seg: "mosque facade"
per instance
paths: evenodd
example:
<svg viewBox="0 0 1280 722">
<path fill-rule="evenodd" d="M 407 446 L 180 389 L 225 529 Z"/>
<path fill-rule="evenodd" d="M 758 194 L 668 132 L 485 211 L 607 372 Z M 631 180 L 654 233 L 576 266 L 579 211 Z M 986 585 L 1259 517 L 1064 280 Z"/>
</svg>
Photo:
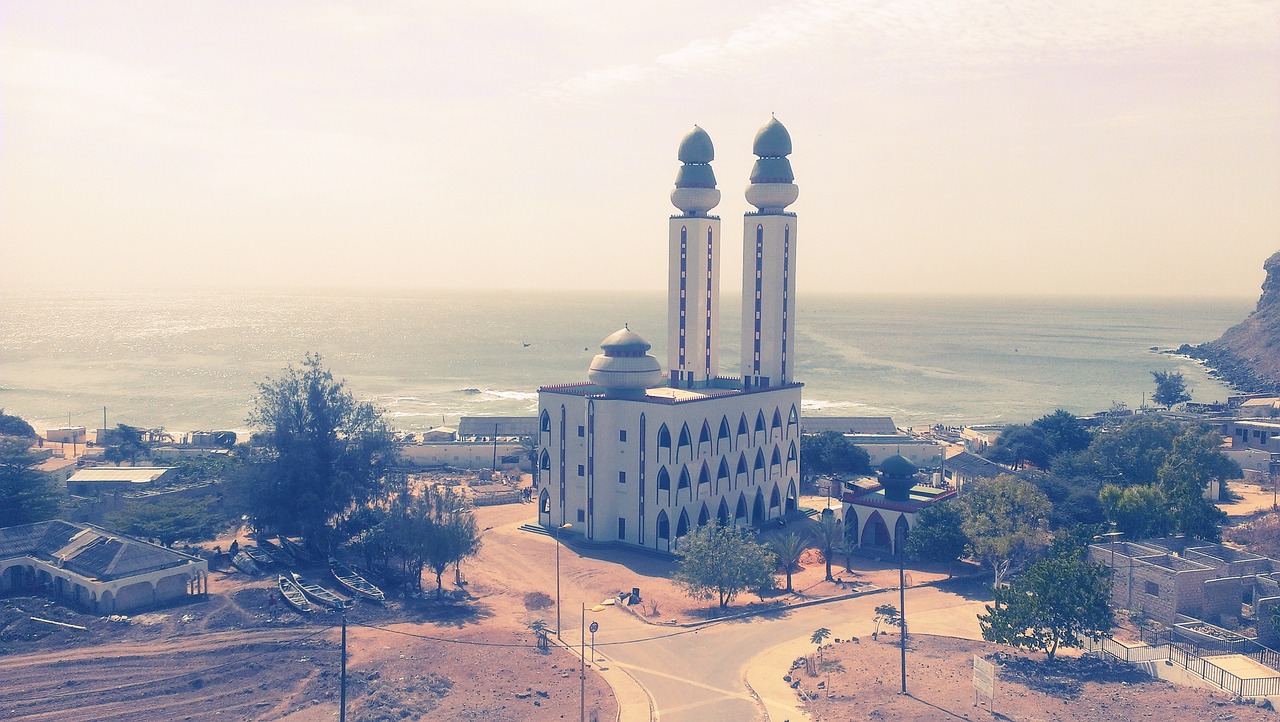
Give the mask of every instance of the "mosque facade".
<svg viewBox="0 0 1280 722">
<path fill-rule="evenodd" d="M 539 523 L 546 528 L 571 530 L 591 542 L 639 546 L 669 553 L 686 533 L 706 523 L 757 526 L 795 509 L 799 490 L 801 384 L 794 380 L 797 215 L 785 209 L 799 197 L 790 163 L 792 144 L 787 129 L 774 117 L 756 135 L 752 149 L 757 157 L 745 198 L 756 210 L 744 214 L 740 376 L 724 376 L 719 372 L 721 219 L 709 213 L 721 201 L 712 166 L 714 147 L 708 134 L 697 126 L 679 143 L 679 167 L 671 200 L 680 213 L 670 217 L 667 352 L 666 372 L 640 333 L 625 327 L 606 338 L 590 366 L 587 381 L 539 388 L 537 472 Z"/>
</svg>

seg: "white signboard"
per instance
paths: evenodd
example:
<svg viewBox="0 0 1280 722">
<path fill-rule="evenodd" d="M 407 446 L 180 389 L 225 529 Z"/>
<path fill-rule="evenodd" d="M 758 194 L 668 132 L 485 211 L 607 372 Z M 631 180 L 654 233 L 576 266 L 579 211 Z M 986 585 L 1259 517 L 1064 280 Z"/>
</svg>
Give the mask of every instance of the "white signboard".
<svg viewBox="0 0 1280 722">
<path fill-rule="evenodd" d="M 994 663 L 983 659 L 975 654 L 973 661 L 974 668 L 973 673 L 973 685 L 977 696 L 985 696 L 989 704 L 993 704 L 996 674 Z"/>
</svg>

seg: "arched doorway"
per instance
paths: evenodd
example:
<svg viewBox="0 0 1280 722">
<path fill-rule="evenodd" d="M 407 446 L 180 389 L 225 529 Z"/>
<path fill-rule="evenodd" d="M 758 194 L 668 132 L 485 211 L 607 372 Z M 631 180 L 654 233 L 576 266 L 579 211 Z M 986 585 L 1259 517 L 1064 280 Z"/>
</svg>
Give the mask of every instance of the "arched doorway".
<svg viewBox="0 0 1280 722">
<path fill-rule="evenodd" d="M 667 551 L 670 551 L 670 526 L 668 517 L 666 511 L 664 510 L 659 512 L 656 523 L 656 548 Z"/>
<path fill-rule="evenodd" d="M 859 542 L 859 523 L 858 514 L 855 507 L 849 505 L 844 512 L 844 525 L 845 523 L 844 536 L 847 544 L 851 546 L 857 546 Z"/>
<path fill-rule="evenodd" d="M 895 523 L 894 540 L 894 554 L 902 554 L 904 551 L 906 539 L 909 532 L 909 523 L 905 514 L 899 516 Z"/>
<path fill-rule="evenodd" d="M 539 494 L 538 503 L 539 524 L 545 527 L 549 527 L 552 523 L 551 518 L 551 512 L 550 495 L 548 489 L 544 488 Z"/>
<path fill-rule="evenodd" d="M 861 536 L 861 547 L 868 549 L 874 549 L 889 552 L 893 550 L 888 528 L 878 511 L 873 511 L 867 521 Z"/>
<path fill-rule="evenodd" d="M 761 489 L 757 488 L 753 504 L 751 523 L 758 525 L 762 524 L 767 520 L 766 511 L 763 493 Z"/>
</svg>

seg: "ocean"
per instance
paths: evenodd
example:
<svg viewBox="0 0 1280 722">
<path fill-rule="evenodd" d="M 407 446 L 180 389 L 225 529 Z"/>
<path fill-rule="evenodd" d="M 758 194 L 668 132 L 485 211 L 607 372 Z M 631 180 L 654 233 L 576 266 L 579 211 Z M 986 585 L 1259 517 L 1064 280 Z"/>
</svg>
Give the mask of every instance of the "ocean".
<svg viewBox="0 0 1280 722">
<path fill-rule="evenodd" d="M 257 384 L 314 350 L 358 398 L 372 400 L 402 430 L 415 431 L 477 415 L 534 415 L 537 386 L 582 381 L 601 340 L 626 323 L 651 342 L 665 369 L 665 295 L 502 292 L 303 294 L 299 293 L 229 292 L 92 293 L 0 296 L 0 407 L 41 429 L 70 424 L 94 428 L 121 423 L 176 432 L 206 429 L 244 430 Z M 804 383 L 805 413 L 819 415 L 889 415 L 900 425 L 1026 422 L 1058 408 L 1088 414 L 1121 403 L 1136 408 L 1153 389 L 1151 370 L 1181 370 L 1196 401 L 1223 400 L 1230 391 L 1194 362 L 1149 350 L 1212 340 L 1252 311 L 1252 299 L 1129 299 L 834 296 L 800 295 L 795 376 Z M 721 361 L 724 374 L 737 375 L 737 299 L 725 297 Z"/>
</svg>

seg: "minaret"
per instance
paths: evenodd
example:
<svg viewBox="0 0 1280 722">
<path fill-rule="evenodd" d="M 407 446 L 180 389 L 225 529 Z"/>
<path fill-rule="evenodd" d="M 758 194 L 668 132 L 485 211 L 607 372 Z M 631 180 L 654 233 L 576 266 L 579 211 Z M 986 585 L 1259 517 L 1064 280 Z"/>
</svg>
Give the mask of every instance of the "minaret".
<svg viewBox="0 0 1280 722">
<path fill-rule="evenodd" d="M 758 210 L 745 215 L 743 243 L 742 336 L 741 351 L 743 385 L 748 388 L 776 386 L 792 382 L 794 371 L 796 216 L 784 209 L 798 198 L 798 191 L 787 155 L 793 150 L 789 132 L 773 117 L 755 136 L 753 151 L 757 157 L 746 192 L 746 200 Z"/>
<path fill-rule="evenodd" d="M 669 224 L 669 266 L 668 365 L 672 387 L 689 388 L 702 385 L 718 374 L 720 219 L 707 213 L 719 203 L 721 197 L 710 163 L 715 156 L 712 142 L 707 132 L 696 125 L 679 144 L 678 159 L 682 162 L 670 200 L 683 214 L 671 216 Z"/>
</svg>

